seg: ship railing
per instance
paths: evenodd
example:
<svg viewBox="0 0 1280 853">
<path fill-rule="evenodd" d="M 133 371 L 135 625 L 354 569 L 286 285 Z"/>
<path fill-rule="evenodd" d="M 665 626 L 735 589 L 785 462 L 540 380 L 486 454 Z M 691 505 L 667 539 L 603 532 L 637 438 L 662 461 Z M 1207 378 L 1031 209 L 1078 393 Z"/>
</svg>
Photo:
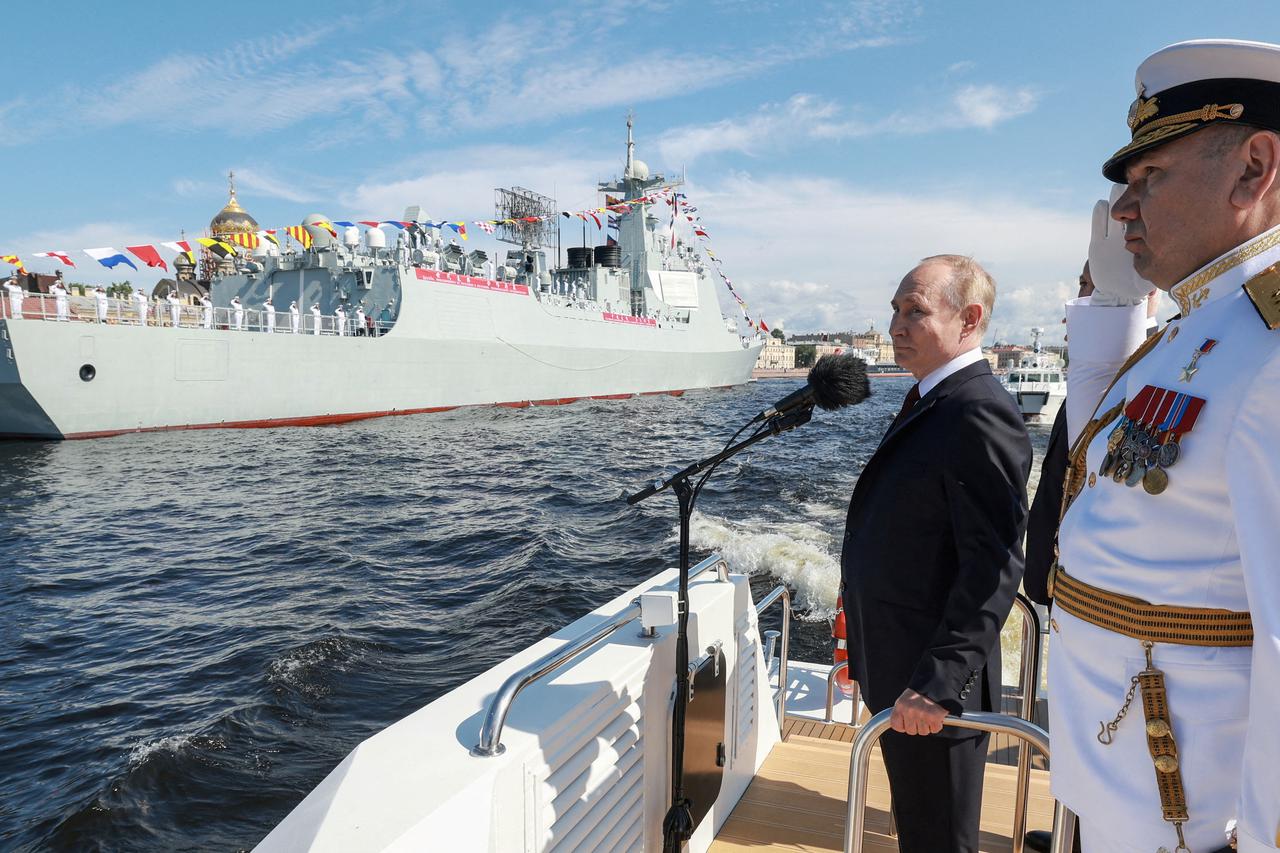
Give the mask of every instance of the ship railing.
<svg viewBox="0 0 1280 853">
<path fill-rule="evenodd" d="M 871 718 L 854 739 L 851 753 L 845 831 L 843 853 L 862 853 L 868 783 L 873 749 L 891 726 L 892 709 L 885 709 Z M 1048 733 L 1032 723 L 1018 717 L 988 712 L 967 712 L 960 716 L 948 716 L 942 721 L 945 726 L 1013 736 L 1023 742 L 1025 748 L 1035 748 L 1048 758 L 1050 753 Z M 1055 802 L 1051 848 L 1052 853 L 1067 853 L 1071 850 L 1075 827 L 1074 816 L 1059 802 Z M 1014 807 L 1020 810 L 1022 819 L 1014 821 L 1025 827 L 1025 801 Z M 1015 850 L 1021 848 L 1021 835 L 1014 837 Z"/>
<path fill-rule="evenodd" d="M 618 613 L 539 658 L 509 676 L 492 696 L 485 710 L 477 743 L 471 750 L 471 754 L 480 757 L 500 756 L 506 750 L 501 741 L 506 719 L 514 701 L 525 688 L 546 676 L 636 619 L 640 614 L 640 605 L 637 599 Z M 719 582 L 729 582 L 728 565 L 724 558 L 717 554 L 713 554 L 692 567 L 688 573 L 691 581 L 708 571 L 715 569 Z"/>
<path fill-rule="evenodd" d="M 234 308 L 180 304 L 176 314 L 167 302 L 146 302 L 144 317 L 136 300 L 108 298 L 105 319 L 106 324 L 182 328 L 203 328 L 264 333 L 272 329 L 268 313 L 260 309 L 244 308 L 238 315 Z M 348 314 L 342 322 L 336 315 L 314 315 L 308 311 L 299 314 L 297 334 L 338 335 L 340 330 L 346 336 L 382 336 L 394 326 L 393 322 L 366 318 L 365 325 L 359 325 L 354 314 Z M 41 293 L 28 293 L 24 295 L 20 317 L 24 319 L 55 321 L 60 319 L 55 296 Z M 94 297 L 68 296 L 65 317 L 68 322 L 98 323 L 103 321 L 99 319 L 97 301 Z M 276 308 L 273 333 L 286 334 L 295 332 L 290 311 Z M 10 319 L 16 316 L 7 293 L 0 294 L 0 319 Z"/>
</svg>

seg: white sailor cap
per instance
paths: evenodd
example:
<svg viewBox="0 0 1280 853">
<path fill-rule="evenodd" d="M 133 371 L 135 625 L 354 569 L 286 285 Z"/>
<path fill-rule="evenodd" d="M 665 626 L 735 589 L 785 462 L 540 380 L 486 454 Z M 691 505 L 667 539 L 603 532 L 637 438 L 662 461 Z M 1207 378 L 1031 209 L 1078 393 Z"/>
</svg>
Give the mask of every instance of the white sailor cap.
<svg viewBox="0 0 1280 853">
<path fill-rule="evenodd" d="M 1280 44 L 1213 38 L 1177 43 L 1155 52 L 1138 67 L 1135 83 L 1137 97 L 1129 109 L 1128 124 L 1132 134 L 1131 141 L 1108 159 L 1102 168 L 1104 176 L 1117 183 L 1125 183 L 1125 162 L 1133 156 L 1206 127 L 1228 124 L 1240 124 L 1280 132 Z"/>
</svg>

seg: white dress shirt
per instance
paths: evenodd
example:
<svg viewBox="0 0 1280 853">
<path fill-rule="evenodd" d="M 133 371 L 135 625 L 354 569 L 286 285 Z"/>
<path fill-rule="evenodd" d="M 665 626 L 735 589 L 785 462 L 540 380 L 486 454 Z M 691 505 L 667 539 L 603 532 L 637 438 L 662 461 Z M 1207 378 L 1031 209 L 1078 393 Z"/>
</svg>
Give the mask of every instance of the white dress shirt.
<svg viewBox="0 0 1280 853">
<path fill-rule="evenodd" d="M 958 355 L 940 367 L 932 371 L 919 381 L 919 395 L 923 397 L 949 376 L 974 363 L 984 360 L 980 345 Z"/>
</svg>

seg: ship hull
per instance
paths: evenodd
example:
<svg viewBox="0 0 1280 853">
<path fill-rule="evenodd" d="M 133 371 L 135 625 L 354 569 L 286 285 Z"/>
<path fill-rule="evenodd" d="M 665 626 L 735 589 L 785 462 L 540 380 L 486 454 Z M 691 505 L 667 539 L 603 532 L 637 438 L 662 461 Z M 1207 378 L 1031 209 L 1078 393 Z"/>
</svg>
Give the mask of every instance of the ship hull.
<svg viewBox="0 0 1280 853">
<path fill-rule="evenodd" d="M 407 293 L 397 326 L 381 337 L 345 337 L 32 320 L 0 320 L 0 437 L 50 439 L 99 437 L 135 431 L 330 424 L 391 415 L 424 413 L 466 406 L 553 404 L 594 397 L 612 398 L 741 384 L 749 380 L 759 346 L 743 347 L 736 335 L 725 331 L 717 311 L 714 326 L 666 328 L 611 321 L 601 313 L 550 311 L 528 293 L 496 293 L 428 281 Z"/>
</svg>

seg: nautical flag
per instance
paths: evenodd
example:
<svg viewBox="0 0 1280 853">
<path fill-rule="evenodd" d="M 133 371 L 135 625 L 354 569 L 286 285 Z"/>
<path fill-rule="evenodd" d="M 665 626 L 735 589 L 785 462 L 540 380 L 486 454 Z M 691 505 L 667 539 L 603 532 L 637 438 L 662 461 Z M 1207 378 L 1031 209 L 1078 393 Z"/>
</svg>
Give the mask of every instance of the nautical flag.
<svg viewBox="0 0 1280 853">
<path fill-rule="evenodd" d="M 394 226 L 398 229 L 403 230 L 407 227 L 409 223 L 398 221 L 391 220 L 381 221 L 380 225 L 381 224 L 389 224 Z"/>
<path fill-rule="evenodd" d="M 461 236 L 464 241 L 469 239 L 466 230 L 465 222 L 451 222 L 447 224 L 457 232 Z"/>
<path fill-rule="evenodd" d="M 112 247 L 103 247 L 91 249 L 84 249 L 83 252 L 107 268 L 113 268 L 122 263 L 138 271 L 138 267 L 121 252 Z"/>
<path fill-rule="evenodd" d="M 313 227 L 319 227 L 327 231 L 332 237 L 337 238 L 338 234 L 332 224 L 326 221 L 319 221 L 310 224 Z"/>
<path fill-rule="evenodd" d="M 68 252 L 54 251 L 46 252 L 34 253 L 33 257 L 56 258 L 64 265 L 72 267 L 76 266 L 74 262 L 69 258 Z"/>
<path fill-rule="evenodd" d="M 595 223 L 598 229 L 602 227 L 600 218 L 594 211 L 583 211 L 578 214 L 580 218 L 582 218 L 585 222 L 586 216 L 590 216 Z"/>
<path fill-rule="evenodd" d="M 486 233 L 490 234 L 494 234 L 496 230 L 495 226 L 492 222 L 484 221 L 475 221 L 474 224 L 480 228 Z"/>
<path fill-rule="evenodd" d="M 261 240 L 265 240 L 279 247 L 279 241 L 276 236 L 276 232 L 273 228 L 268 230 L 262 230 L 256 233 Z"/>
<path fill-rule="evenodd" d="M 285 229 L 286 233 L 305 248 L 310 248 L 312 243 L 312 238 L 309 232 L 303 226 L 290 226 Z"/>
<path fill-rule="evenodd" d="M 258 247 L 261 241 L 257 234 L 253 233 L 239 233 L 228 236 L 227 240 L 232 243 L 248 249 L 254 249 Z"/>
<path fill-rule="evenodd" d="M 211 238 L 198 238 L 196 242 L 205 247 L 222 259 L 238 255 L 235 249 L 230 243 Z"/>
<path fill-rule="evenodd" d="M 605 198 L 606 205 L 610 206 L 623 204 L 623 201 L 606 193 Z"/>
<path fill-rule="evenodd" d="M 166 263 L 159 255 L 154 246 L 148 245 L 140 245 L 138 246 L 126 246 L 126 249 L 140 259 L 149 267 L 159 267 L 163 269 L 167 272 L 168 268 Z"/>
<path fill-rule="evenodd" d="M 606 240 L 606 246 L 617 246 L 618 242 L 612 236 L 608 236 Z"/>
<path fill-rule="evenodd" d="M 372 221 L 362 220 L 358 223 L 367 226 L 371 228 L 375 228 L 379 227 L 382 223 L 378 221 Z"/>
<path fill-rule="evenodd" d="M 355 227 L 357 223 L 350 221 L 334 221 L 333 224 L 337 226 L 348 227 Z"/>
<path fill-rule="evenodd" d="M 173 242 L 164 242 L 161 245 L 181 255 L 185 255 L 189 264 L 194 266 L 195 262 L 195 256 L 188 241 L 177 241 Z"/>
<path fill-rule="evenodd" d="M 760 327 L 766 332 L 769 332 L 770 330 L 766 323 L 762 319 L 759 322 Z"/>
<path fill-rule="evenodd" d="M 8 254 L 10 255 L 0 255 L 0 261 L 3 261 L 16 267 L 18 271 L 24 274 L 27 272 L 23 264 L 17 255 Z"/>
</svg>

